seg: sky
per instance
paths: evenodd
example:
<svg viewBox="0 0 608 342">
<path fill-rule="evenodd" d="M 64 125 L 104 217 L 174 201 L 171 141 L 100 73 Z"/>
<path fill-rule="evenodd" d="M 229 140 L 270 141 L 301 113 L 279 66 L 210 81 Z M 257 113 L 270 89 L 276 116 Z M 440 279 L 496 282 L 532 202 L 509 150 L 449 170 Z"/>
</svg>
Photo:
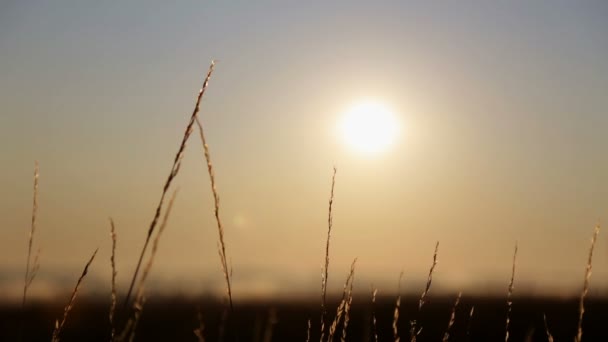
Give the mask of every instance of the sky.
<svg viewBox="0 0 608 342">
<path fill-rule="evenodd" d="M 21 296 L 32 207 L 32 178 L 35 160 L 40 162 L 39 213 L 34 248 L 41 248 L 41 270 L 31 289 L 32 296 L 53 298 L 72 286 L 93 249 L 100 247 L 85 291 L 105 295 L 111 282 L 109 216 L 116 220 L 118 239 L 118 279 L 122 289 L 128 284 L 163 186 L 211 59 L 218 62 L 200 110 L 216 172 L 228 256 L 233 268 L 234 298 L 319 293 L 327 229 L 327 215 L 333 165 L 337 167 L 330 261 L 330 291 L 339 291 L 352 261 L 357 256 L 357 288 L 367 292 L 372 281 L 383 293 L 395 293 L 399 272 L 404 271 L 404 291 L 420 292 L 431 262 L 436 241 L 441 241 L 433 286 L 440 293 L 505 293 L 509 282 L 514 245 L 519 243 L 515 292 L 543 295 L 580 293 L 593 226 L 608 220 L 608 57 L 608 6 L 604 1 L 416 2 L 300 2 L 106 1 L 2 1 L 0 9 L 0 295 L 3 300 Z M 223 293 L 223 280 L 218 255 L 212 196 L 200 140 L 192 134 L 176 184 L 180 190 L 151 275 L 151 288 L 168 293 Z M 370 97 L 394 110 L 400 134 L 389 148 L 366 156 L 344 143 L 337 126 L 347 108 Z M 608 288 L 608 241 L 603 231 L 596 246 L 591 293 L 605 295 Z"/>
</svg>

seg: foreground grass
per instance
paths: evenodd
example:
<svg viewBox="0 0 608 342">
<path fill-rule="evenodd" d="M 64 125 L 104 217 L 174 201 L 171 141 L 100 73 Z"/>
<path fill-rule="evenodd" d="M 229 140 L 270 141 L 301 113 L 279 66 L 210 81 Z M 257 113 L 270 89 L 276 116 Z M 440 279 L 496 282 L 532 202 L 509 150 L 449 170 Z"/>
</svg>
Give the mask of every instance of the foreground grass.
<svg viewBox="0 0 608 342">
<path fill-rule="evenodd" d="M 214 202 L 214 215 L 218 232 L 218 252 L 226 287 L 226 302 L 221 310 L 220 320 L 214 324 L 204 323 L 205 312 L 212 312 L 209 307 L 203 307 L 181 323 L 188 322 L 189 337 L 184 339 L 213 340 L 233 339 L 240 340 L 248 336 L 256 342 L 258 337 L 268 341 L 282 335 L 272 332 L 281 326 L 280 322 L 291 315 L 277 315 L 277 308 L 271 308 L 267 317 L 255 315 L 257 322 L 266 320 L 264 334 L 259 336 L 260 326 L 255 325 L 253 335 L 249 336 L 246 318 L 241 311 L 243 307 L 235 310 L 232 289 L 232 270 L 229 266 L 225 238 L 225 231 L 220 214 L 220 201 L 210 151 L 201 121 L 198 115 L 202 99 L 216 64 L 212 62 L 196 98 L 196 102 L 164 185 L 152 220 L 146 232 L 145 239 L 124 302 L 124 312 L 117 314 L 116 264 L 115 257 L 117 238 L 113 221 L 111 221 L 112 252 L 111 263 L 112 272 L 110 302 L 103 311 L 106 318 L 104 332 L 94 333 L 90 326 L 87 336 L 70 336 L 66 326 L 70 313 L 77 312 L 74 308 L 78 291 L 97 252 L 89 259 L 63 311 L 62 320 L 56 320 L 50 339 L 55 342 L 65 339 L 79 339 L 113 341 L 133 341 L 136 335 L 147 341 L 145 323 L 142 317 L 146 300 L 144 293 L 146 280 L 153 265 L 156 251 L 174 202 L 176 191 L 172 195 L 159 227 L 159 222 L 166 198 L 180 170 L 185 149 L 195 124 L 199 132 Z M 451 339 L 469 338 L 482 334 L 474 322 L 484 320 L 482 308 L 478 303 L 476 311 L 469 305 L 468 317 L 458 311 L 465 309 L 462 294 L 448 307 L 436 312 L 431 307 L 431 285 L 438 263 L 439 241 L 436 245 L 426 284 L 414 308 L 405 308 L 402 302 L 400 285 L 388 317 L 384 317 L 377 305 L 377 289 L 373 288 L 371 297 L 357 299 L 354 293 L 355 258 L 346 279 L 341 299 L 337 303 L 335 315 L 330 319 L 327 284 L 329 276 L 330 252 L 337 171 L 334 167 L 331 179 L 327 225 L 327 235 L 321 280 L 321 296 L 319 330 L 315 329 L 310 318 L 319 312 L 319 305 L 301 322 L 292 324 L 290 328 L 305 334 L 301 338 L 309 341 L 316 340 L 316 331 L 321 342 L 339 340 L 344 342 L 354 335 L 371 341 L 386 340 L 401 341 L 406 336 L 412 342 L 424 339 L 447 341 Z M 562 336 L 551 323 L 559 320 L 548 310 L 543 310 L 541 326 L 536 322 L 526 329 L 515 328 L 513 318 L 518 317 L 513 306 L 518 248 L 516 243 L 513 259 L 511 278 L 501 305 L 495 307 L 493 316 L 502 319 L 502 327 L 493 329 L 491 334 L 495 334 L 505 341 L 534 338 L 537 328 L 542 334 L 544 339 L 551 341 L 556 336 Z M 28 315 L 26 304 L 28 290 L 34 279 L 39 267 L 38 256 L 32 262 L 32 252 L 37 220 L 39 171 L 36 163 L 34 175 L 34 196 L 31 225 L 28 243 L 26 268 L 19 326 L 34 330 L 33 318 Z M 594 249 L 600 229 L 598 225 L 594 230 L 586 266 L 582 292 L 578 301 L 576 327 L 573 340 L 579 342 L 583 339 L 586 298 L 589 290 Z M 150 241 L 154 242 L 141 278 L 139 274 Z M 363 302 L 364 313 L 355 309 L 356 300 Z M 31 334 L 22 334 L 24 329 L 19 329 L 15 336 L 30 338 Z M 170 320 L 160 325 L 167 331 L 171 325 Z M 212 329 L 204 327 L 217 327 L 217 336 L 213 337 Z M 164 339 L 183 339 L 175 336 L 168 336 Z M 134 288 L 136 295 L 131 305 L 131 298 Z M 98 321 L 92 320 L 89 324 L 99 326 Z M 296 332 L 290 339 L 300 335 Z M 153 338 L 160 339 L 157 333 Z"/>
</svg>

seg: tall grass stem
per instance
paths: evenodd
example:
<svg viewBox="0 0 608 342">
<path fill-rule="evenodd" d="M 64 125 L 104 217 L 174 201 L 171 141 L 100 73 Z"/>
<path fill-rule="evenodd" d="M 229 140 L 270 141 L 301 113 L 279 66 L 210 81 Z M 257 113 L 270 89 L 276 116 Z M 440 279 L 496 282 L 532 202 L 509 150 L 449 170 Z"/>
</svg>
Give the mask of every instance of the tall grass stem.
<svg viewBox="0 0 608 342">
<path fill-rule="evenodd" d="M 189 121 L 186 127 L 181 143 L 175 156 L 173 162 L 170 172 L 164 184 L 162 192 L 152 220 L 148 229 L 145 241 L 140 254 L 125 300 L 125 310 L 128 306 L 130 299 L 143 259 L 145 253 L 149 244 L 152 234 L 153 234 L 158 223 L 166 195 L 175 177 L 178 175 L 186 146 L 186 144 L 192 132 L 193 126 L 200 108 L 200 104 L 203 96 L 207 88 L 212 74 L 214 70 L 215 62 L 212 61 L 209 68 L 201 89 L 199 90 L 195 105 Z"/>
</svg>

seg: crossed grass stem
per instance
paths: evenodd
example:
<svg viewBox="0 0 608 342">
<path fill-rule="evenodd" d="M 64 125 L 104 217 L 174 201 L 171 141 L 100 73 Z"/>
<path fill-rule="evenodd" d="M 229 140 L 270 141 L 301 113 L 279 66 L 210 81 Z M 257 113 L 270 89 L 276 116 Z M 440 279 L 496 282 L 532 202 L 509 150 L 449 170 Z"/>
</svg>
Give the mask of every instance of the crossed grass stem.
<svg viewBox="0 0 608 342">
<path fill-rule="evenodd" d="M 181 142 L 177 152 L 174 158 L 172 167 L 163 187 L 162 193 L 155 211 L 155 213 L 148 229 L 145 241 L 143 246 L 126 296 L 124 305 L 125 309 L 128 307 L 133 289 L 140 270 L 144 255 L 157 225 L 162 211 L 165 198 L 172 183 L 176 176 L 178 175 L 186 146 L 186 144 L 191 134 L 199 111 L 202 98 L 205 92 L 208 87 L 209 81 L 214 70 L 215 62 L 212 61 L 209 68 L 201 89 L 199 90 L 195 105 L 189 121 L 187 125 Z"/>
</svg>

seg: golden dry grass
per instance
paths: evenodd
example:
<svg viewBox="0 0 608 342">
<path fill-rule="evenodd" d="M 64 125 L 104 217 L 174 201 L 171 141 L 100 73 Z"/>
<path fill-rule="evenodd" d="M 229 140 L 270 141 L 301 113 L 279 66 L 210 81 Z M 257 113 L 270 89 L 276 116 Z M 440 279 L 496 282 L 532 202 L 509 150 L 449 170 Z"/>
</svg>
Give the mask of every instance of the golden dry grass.
<svg viewBox="0 0 608 342">
<path fill-rule="evenodd" d="M 27 292 L 39 269 L 39 249 L 32 263 L 31 257 L 33 246 L 37 220 L 38 202 L 39 173 L 39 165 L 37 161 L 35 163 L 33 193 L 33 201 L 31 221 L 31 225 L 29 234 L 27 258 L 22 303 L 22 307 L 24 308 L 26 303 Z"/>
<path fill-rule="evenodd" d="M 431 266 L 429 272 L 427 279 L 427 282 L 424 290 L 419 301 L 419 311 L 420 311 L 426 302 L 431 286 L 433 273 L 438 262 L 437 258 L 438 256 L 438 251 L 439 243 L 437 240 L 436 244 L 435 249 L 433 256 L 433 261 Z"/>
<path fill-rule="evenodd" d="M 352 263 L 344 285 L 341 302 L 339 304 L 336 311 L 336 315 L 330 326 L 328 337 L 327 341 L 333 341 L 337 328 L 341 321 L 343 317 L 350 308 L 348 302 L 350 296 L 352 301 L 352 284 L 354 280 L 354 276 L 356 263 L 357 259 L 355 258 Z"/>
<path fill-rule="evenodd" d="M 507 311 L 505 327 L 505 342 L 508 342 L 509 338 L 509 330 L 511 317 L 512 305 L 512 295 L 513 295 L 515 275 L 518 245 L 516 241 L 515 248 L 513 257 L 512 268 L 512 272 L 510 281 L 507 294 Z"/>
<path fill-rule="evenodd" d="M 179 172 L 187 142 L 196 123 L 202 144 L 214 202 L 214 215 L 218 231 L 218 251 L 225 282 L 229 310 L 225 306 L 219 328 L 219 341 L 223 340 L 224 331 L 228 326 L 228 312 L 233 313 L 232 282 L 232 271 L 229 267 L 225 241 L 225 233 L 220 214 L 220 199 L 217 188 L 216 177 L 202 123 L 198 115 L 202 98 L 207 88 L 216 63 L 212 61 L 207 72 L 204 82 L 198 94 L 194 108 L 175 157 L 169 175 L 166 180 L 153 218 L 150 224 L 125 300 L 125 308 L 128 304 L 149 243 L 154 235 L 151 252 L 140 277 L 132 307 L 132 315 L 125 324 L 124 328 L 120 334 L 116 336 L 115 312 L 117 303 L 116 273 L 116 262 L 115 258 L 117 241 L 114 222 L 110 217 L 110 233 L 112 241 L 112 247 L 110 260 L 112 269 L 111 286 L 111 300 L 109 312 L 110 334 L 110 341 L 133 341 L 138 323 L 142 314 L 146 298 L 144 294 L 144 285 L 149 275 L 156 255 L 160 239 L 166 227 L 177 193 L 176 189 L 171 196 L 160 225 L 158 224 L 167 194 Z M 320 342 L 325 342 L 325 335 L 327 331 L 327 341 L 333 341 L 339 326 L 342 322 L 341 342 L 346 342 L 353 297 L 353 292 L 356 257 L 352 263 L 344 285 L 341 301 L 336 310 L 336 314 L 330 326 L 326 329 L 327 321 L 327 291 L 330 256 L 330 243 L 333 225 L 333 216 L 334 194 L 337 170 L 334 166 L 331 182 L 328 210 L 324 265 L 322 269 L 321 332 Z M 28 243 L 27 258 L 22 304 L 25 307 L 28 290 L 39 269 L 39 249 L 32 262 L 32 253 L 37 221 L 38 202 L 39 168 L 36 161 L 34 173 L 34 188 L 32 214 Z M 582 292 L 580 296 L 576 342 L 582 341 L 585 300 L 589 290 L 594 249 L 600 229 L 599 225 L 595 227 L 591 241 Z M 61 320 L 56 320 L 51 341 L 59 341 L 69 315 L 74 305 L 80 287 L 97 253 L 96 249 L 79 278 L 66 306 Z M 513 257 L 512 271 L 507 294 L 507 311 L 505 325 L 505 342 L 509 341 L 518 245 L 516 242 Z M 418 317 L 428 299 L 434 274 L 437 264 L 439 241 L 435 248 L 425 287 L 419 299 L 417 312 Z M 401 283 L 404 272 L 400 272 L 397 298 L 395 303 L 392 326 L 394 342 L 400 341 L 399 330 L 399 320 L 401 305 Z M 278 323 L 277 310 L 270 310 L 265 332 L 263 336 L 263 341 L 271 341 L 274 327 Z M 462 293 L 459 293 L 452 307 L 449 321 L 442 340 L 449 341 L 450 332 L 456 320 L 456 312 L 461 300 Z M 378 290 L 372 285 L 372 329 L 371 340 L 378 342 L 378 335 L 375 307 Z M 423 329 L 414 318 L 410 323 L 410 341 L 415 342 Z M 204 325 L 202 315 L 199 307 L 198 318 L 199 326 L 193 331 L 199 341 L 204 341 Z M 471 324 L 475 307 L 469 311 L 466 334 L 470 338 Z M 553 341 L 545 315 L 543 315 L 545 332 L 548 340 Z M 312 325 L 308 318 L 306 340 L 310 342 Z"/>
<path fill-rule="evenodd" d="M 376 299 L 378 291 L 378 289 L 374 287 L 373 283 L 371 286 L 371 290 L 372 300 L 371 302 L 372 306 L 372 313 L 371 311 L 372 318 L 371 320 L 372 324 L 372 332 L 373 340 L 374 342 L 378 342 L 378 331 L 377 327 L 376 308 Z"/>
<path fill-rule="evenodd" d="M 278 323 L 278 319 L 277 312 L 275 308 L 271 308 L 269 311 L 268 317 L 262 341 L 265 342 L 270 342 L 272 341 L 272 337 L 275 325 Z"/>
<path fill-rule="evenodd" d="M 333 225 L 333 210 L 334 194 L 337 169 L 334 166 L 333 171 L 329 201 L 328 210 L 328 217 L 327 221 L 328 227 L 326 243 L 324 265 L 322 273 L 322 290 L 321 317 L 321 331 L 320 342 L 324 342 L 327 311 L 326 307 L 327 283 L 328 279 L 329 257 L 329 253 L 331 233 Z"/>
<path fill-rule="evenodd" d="M 543 313 L 543 316 L 544 328 L 547 338 L 548 342 L 553 342 L 554 340 L 554 339 L 549 329 L 547 321 L 546 314 Z"/>
<path fill-rule="evenodd" d="M 110 261 L 112 270 L 111 283 L 111 302 L 109 312 L 109 320 L 111 332 L 110 333 L 110 341 L 114 341 L 115 333 L 116 332 L 114 319 L 117 301 L 116 276 L 117 276 L 115 256 L 116 250 L 117 240 L 117 236 L 115 230 L 115 226 L 114 222 L 111 217 L 109 220 L 111 229 L 110 234 L 112 242 L 112 247 Z"/>
<path fill-rule="evenodd" d="M 456 315 L 456 310 L 460 302 L 461 297 L 463 292 L 459 292 L 459 293 L 452 308 L 450 319 L 445 333 L 444 334 L 442 341 L 445 342 L 449 341 L 450 331 L 455 321 Z"/>
<path fill-rule="evenodd" d="M 584 304 L 585 299 L 588 293 L 592 268 L 593 251 L 599 234 L 600 228 L 599 224 L 595 227 L 591 242 L 591 244 L 589 252 L 584 281 L 583 288 L 580 298 L 579 305 L 579 315 L 578 320 L 577 335 L 575 339 L 576 342 L 580 342 L 582 340 L 583 328 L 583 321 L 585 309 Z"/>
<path fill-rule="evenodd" d="M 230 310 L 233 311 L 233 306 L 231 280 L 232 270 L 229 270 L 227 259 L 224 234 L 224 230 L 220 216 L 220 200 L 217 189 L 215 174 L 211 160 L 209 148 L 207 143 L 202 125 L 198 117 L 196 117 L 196 122 L 202 143 L 209 176 L 210 180 L 210 184 L 214 201 L 214 215 L 217 226 L 219 239 L 218 246 L 218 253 L 219 253 L 222 270 L 225 278 L 227 294 L 229 302 Z"/>
<path fill-rule="evenodd" d="M 418 314 L 419 314 L 427 300 L 427 298 L 431 288 L 432 282 L 433 273 L 438 262 L 437 258 L 438 254 L 439 241 L 437 241 L 436 244 L 433 256 L 433 261 L 428 273 L 427 282 L 425 288 L 421 295 L 419 302 L 418 309 Z M 422 326 L 418 329 L 416 320 L 412 320 L 410 323 L 411 324 L 410 331 L 410 341 L 413 342 L 417 341 L 417 336 L 422 332 Z"/>
<path fill-rule="evenodd" d="M 133 315 L 129 320 L 123 331 L 120 335 L 119 340 L 122 341 L 127 340 L 132 341 L 134 338 L 136 330 L 145 302 L 144 289 L 145 291 L 145 283 L 149 275 L 155 259 L 159 244 L 160 239 L 166 227 L 179 189 L 176 189 L 172 194 L 158 231 L 153 242 L 151 253 L 146 264 L 139 282 L 135 299 L 133 306 Z"/>
<path fill-rule="evenodd" d="M 310 318 L 309 318 L 307 322 L 307 333 L 306 342 L 310 342 L 311 332 L 312 326 Z"/>
<path fill-rule="evenodd" d="M 163 187 L 162 193 L 155 211 L 155 213 L 147 232 L 146 238 L 139 257 L 125 300 L 125 308 L 127 307 L 132 293 L 133 288 L 135 283 L 148 245 L 157 225 L 161 213 L 165 198 L 174 179 L 178 175 L 186 146 L 186 144 L 192 132 L 194 123 L 200 108 L 200 104 L 203 96 L 207 88 L 212 74 L 214 70 L 215 63 L 212 61 L 202 86 L 198 93 L 195 105 L 189 121 L 187 125 L 181 142 L 173 162 L 172 167 Z"/>
<path fill-rule="evenodd" d="M 197 319 L 198 325 L 193 331 L 194 335 L 197 337 L 197 341 L 200 342 L 205 342 L 204 334 L 205 328 L 202 312 L 200 305 L 197 310 Z"/>
<path fill-rule="evenodd" d="M 344 319 L 341 340 L 341 342 L 345 342 L 346 340 L 347 333 L 350 320 L 350 311 L 352 304 L 353 296 L 354 274 L 354 263 L 353 261 L 353 265 L 351 268 L 352 277 L 351 279 L 347 296 L 347 299 L 345 303 L 344 312 Z"/>
<path fill-rule="evenodd" d="M 469 315 L 467 324 L 466 333 L 467 339 L 470 340 L 471 332 L 470 334 L 471 330 L 472 321 L 475 309 L 475 306 L 472 306 L 470 312 L 469 310 Z"/>
<path fill-rule="evenodd" d="M 404 272 L 402 271 L 401 271 L 399 276 L 398 285 L 398 289 L 397 298 L 395 304 L 394 312 L 393 317 L 393 321 L 392 325 L 394 341 L 399 342 L 400 340 L 398 326 L 399 317 L 400 313 L 401 297 L 401 283 L 403 276 Z"/>
<path fill-rule="evenodd" d="M 55 328 L 52 335 L 52 342 L 57 342 L 60 340 L 60 336 L 66 323 L 69 314 L 73 307 L 81 284 L 88 272 L 89 267 L 94 259 L 97 253 L 98 249 L 96 249 L 89 260 L 86 264 L 81 275 L 78 279 L 75 287 L 71 294 L 70 299 L 68 303 L 65 307 L 63 316 L 61 322 L 57 319 L 55 323 Z"/>
</svg>

